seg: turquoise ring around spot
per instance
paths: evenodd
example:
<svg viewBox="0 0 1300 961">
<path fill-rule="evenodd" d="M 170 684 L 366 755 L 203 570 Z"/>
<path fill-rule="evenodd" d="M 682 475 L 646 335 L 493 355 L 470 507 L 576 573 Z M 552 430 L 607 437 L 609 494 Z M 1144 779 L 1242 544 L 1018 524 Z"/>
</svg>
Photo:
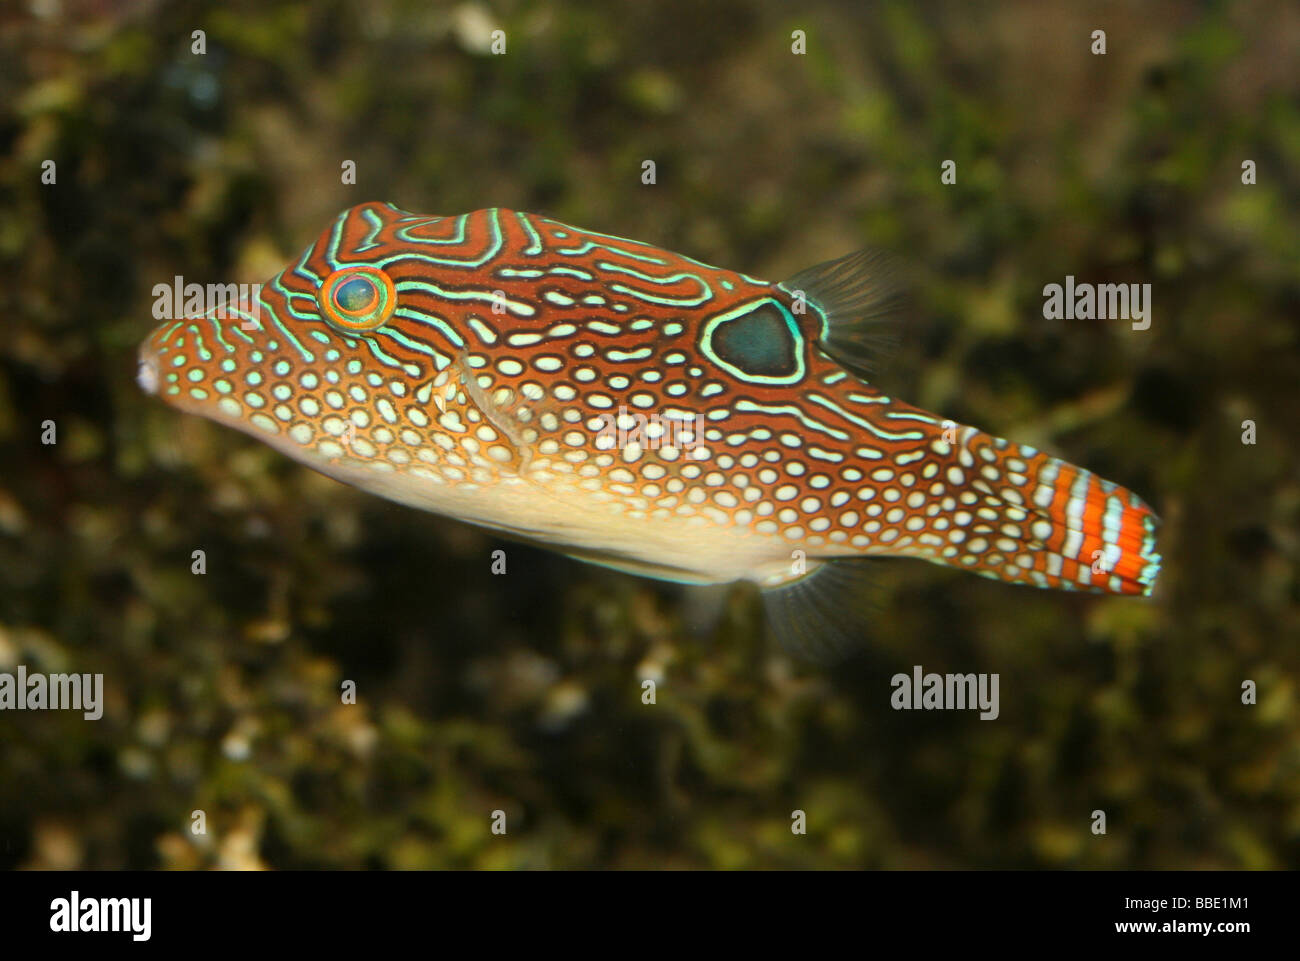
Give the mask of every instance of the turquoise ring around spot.
<svg viewBox="0 0 1300 961">
<path fill-rule="evenodd" d="M 805 376 L 804 361 L 805 343 L 797 321 L 785 304 L 773 297 L 763 297 L 709 318 L 704 322 L 699 344 L 702 353 L 721 368 L 740 380 L 757 384 L 784 385 L 799 383 Z"/>
</svg>

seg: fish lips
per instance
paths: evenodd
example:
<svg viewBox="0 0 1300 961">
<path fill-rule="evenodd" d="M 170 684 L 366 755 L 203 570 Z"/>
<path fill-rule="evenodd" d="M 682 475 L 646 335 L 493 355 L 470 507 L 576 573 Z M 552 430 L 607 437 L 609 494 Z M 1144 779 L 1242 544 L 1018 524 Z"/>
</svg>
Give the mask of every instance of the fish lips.
<svg viewBox="0 0 1300 961">
<path fill-rule="evenodd" d="M 179 323 L 205 325 L 216 323 L 223 325 L 240 324 L 243 331 L 261 332 L 261 320 L 254 320 L 252 326 L 246 325 L 244 318 L 257 318 L 259 305 L 247 299 L 242 299 L 228 307 L 213 308 L 218 312 L 214 314 L 165 319 L 152 330 L 138 347 L 136 382 L 146 394 L 160 397 L 177 406 L 180 397 L 164 395 L 164 371 L 174 370 L 170 362 L 181 352 L 169 342 Z"/>
<path fill-rule="evenodd" d="M 159 374 L 156 356 L 147 341 L 140 346 L 138 353 L 136 381 L 145 394 L 157 395 L 159 386 Z"/>
</svg>

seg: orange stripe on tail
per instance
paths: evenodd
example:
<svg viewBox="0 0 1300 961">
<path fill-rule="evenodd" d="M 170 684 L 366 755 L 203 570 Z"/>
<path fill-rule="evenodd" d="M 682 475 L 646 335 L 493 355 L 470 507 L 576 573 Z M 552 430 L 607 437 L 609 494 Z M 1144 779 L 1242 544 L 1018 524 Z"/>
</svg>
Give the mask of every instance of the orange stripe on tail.
<svg viewBox="0 0 1300 961">
<path fill-rule="evenodd" d="M 955 431 L 931 442 L 947 466 L 933 478 L 942 493 L 939 515 L 927 519 L 926 532 L 915 540 L 875 544 L 867 553 L 917 556 L 1000 580 L 1048 588 L 1128 595 L 1150 595 L 1159 571 L 1161 558 L 1155 549 L 1156 514 L 1132 492 L 1076 466 L 971 427 L 955 427 Z"/>
<path fill-rule="evenodd" d="M 1132 492 L 1074 465 L 966 426 L 961 429 L 952 459 L 967 474 L 970 489 L 980 496 L 980 505 L 998 515 L 998 520 L 983 525 L 994 529 L 988 536 L 994 549 L 962 565 L 978 573 L 1003 580 L 1024 581 L 1044 587 L 1129 595 L 1149 595 L 1159 571 L 1161 558 L 1155 549 L 1155 531 L 1159 522 L 1153 511 Z"/>
</svg>

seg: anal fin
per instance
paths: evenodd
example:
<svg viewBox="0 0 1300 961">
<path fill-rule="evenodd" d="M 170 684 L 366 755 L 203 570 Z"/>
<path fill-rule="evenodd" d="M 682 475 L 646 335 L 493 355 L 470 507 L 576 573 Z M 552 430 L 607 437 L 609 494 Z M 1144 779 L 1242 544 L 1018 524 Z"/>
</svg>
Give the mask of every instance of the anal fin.
<svg viewBox="0 0 1300 961">
<path fill-rule="evenodd" d="M 823 664 L 832 664 L 843 660 L 866 643 L 872 621 L 882 606 L 879 586 L 874 578 L 875 562 L 867 559 L 839 559 L 822 563 L 808 574 L 778 586 L 764 589 L 762 593 L 769 633 L 785 650 L 801 658 Z"/>
</svg>

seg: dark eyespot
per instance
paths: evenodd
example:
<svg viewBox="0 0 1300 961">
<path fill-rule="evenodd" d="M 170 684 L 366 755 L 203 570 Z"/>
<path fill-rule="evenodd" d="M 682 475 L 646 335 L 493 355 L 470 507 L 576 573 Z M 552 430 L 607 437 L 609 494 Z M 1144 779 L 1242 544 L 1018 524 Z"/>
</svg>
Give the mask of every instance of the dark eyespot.
<svg viewBox="0 0 1300 961">
<path fill-rule="evenodd" d="M 803 343 L 797 323 L 783 305 L 771 298 L 732 310 L 706 322 L 702 332 L 701 347 L 703 352 L 731 374 L 745 380 L 770 383 L 793 383 L 803 376 Z"/>
</svg>

